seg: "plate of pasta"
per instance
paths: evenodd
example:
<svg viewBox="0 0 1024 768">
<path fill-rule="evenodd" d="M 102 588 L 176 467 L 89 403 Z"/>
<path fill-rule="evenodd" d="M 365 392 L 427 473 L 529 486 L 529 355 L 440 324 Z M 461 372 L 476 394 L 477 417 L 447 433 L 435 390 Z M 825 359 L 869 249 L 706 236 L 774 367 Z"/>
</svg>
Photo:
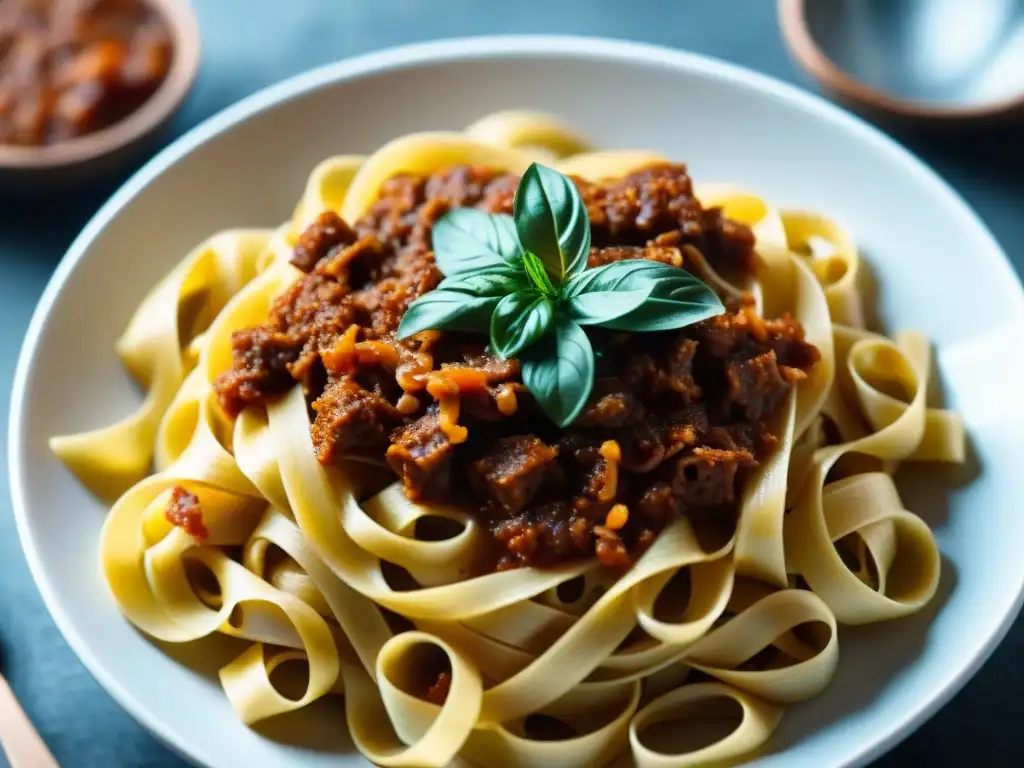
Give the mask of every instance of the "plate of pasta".
<svg viewBox="0 0 1024 768">
<path fill-rule="evenodd" d="M 947 701 L 999 642 L 1019 609 L 1024 579 L 1014 501 L 1024 410 L 1012 389 L 1022 363 L 1006 353 L 1024 330 L 1021 286 L 997 244 L 954 192 L 902 148 L 819 98 L 727 64 L 643 45 L 585 39 L 508 37 L 449 41 L 398 49 L 327 66 L 253 96 L 192 131 L 150 162 L 95 216 L 57 269 L 33 319 L 15 377 L 9 457 L 15 517 L 32 572 L 60 629 L 91 672 L 133 716 L 198 765 L 566 766 L 861 765 L 880 754 Z"/>
</svg>

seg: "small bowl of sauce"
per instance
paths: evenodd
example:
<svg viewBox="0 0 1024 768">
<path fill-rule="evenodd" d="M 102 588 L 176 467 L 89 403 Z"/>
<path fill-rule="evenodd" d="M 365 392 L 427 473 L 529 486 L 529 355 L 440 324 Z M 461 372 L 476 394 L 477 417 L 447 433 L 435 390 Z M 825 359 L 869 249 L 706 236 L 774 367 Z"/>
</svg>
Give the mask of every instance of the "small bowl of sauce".
<svg viewBox="0 0 1024 768">
<path fill-rule="evenodd" d="M 144 140 L 169 118 L 184 99 L 195 77 L 199 60 L 199 34 L 189 0 L 0 0 L 0 187 L 17 191 L 88 179 L 114 170 L 143 148 Z"/>
</svg>

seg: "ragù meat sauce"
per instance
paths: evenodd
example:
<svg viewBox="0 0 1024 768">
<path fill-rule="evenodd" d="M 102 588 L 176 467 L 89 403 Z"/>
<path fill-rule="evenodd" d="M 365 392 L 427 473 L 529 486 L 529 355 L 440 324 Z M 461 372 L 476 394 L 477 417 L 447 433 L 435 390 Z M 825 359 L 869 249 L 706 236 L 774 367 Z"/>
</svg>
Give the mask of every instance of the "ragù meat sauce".
<svg viewBox="0 0 1024 768">
<path fill-rule="evenodd" d="M 761 319 L 750 299 L 729 302 L 727 313 L 676 331 L 630 334 L 588 328 L 598 358 L 592 397 L 571 427 L 560 429 L 541 412 L 521 382 L 518 362 L 489 355 L 485 336 L 431 331 L 397 342 L 394 335 L 407 305 L 441 281 L 430 246 L 431 225 L 453 207 L 470 206 L 493 213 L 511 213 L 518 177 L 482 168 L 455 167 L 430 175 L 401 175 L 386 181 L 370 211 L 352 225 L 326 211 L 300 235 L 291 261 L 307 274 L 275 301 L 268 324 L 234 333 L 234 367 L 216 383 L 221 404 L 230 415 L 302 383 L 315 415 L 311 435 L 318 459 L 326 465 L 353 454 L 383 456 L 413 501 L 456 503 L 477 510 L 491 535 L 490 567 L 543 566 L 594 555 L 607 567 L 627 567 L 676 515 L 733 521 L 741 482 L 778 442 L 766 421 L 820 356 L 793 318 Z M 750 229 L 698 204 L 685 165 L 665 164 L 647 167 L 618 180 L 594 183 L 577 180 L 593 226 L 590 267 L 623 259 L 652 259 L 687 268 L 691 246 L 719 273 L 749 276 L 755 268 L 754 238 Z"/>
<path fill-rule="evenodd" d="M 170 32 L 163 17 L 142 0 L 1 0 L 0 5 L 0 144 L 34 146 L 58 143 L 106 128 L 132 113 L 154 94 L 168 74 L 174 53 Z"/>
</svg>

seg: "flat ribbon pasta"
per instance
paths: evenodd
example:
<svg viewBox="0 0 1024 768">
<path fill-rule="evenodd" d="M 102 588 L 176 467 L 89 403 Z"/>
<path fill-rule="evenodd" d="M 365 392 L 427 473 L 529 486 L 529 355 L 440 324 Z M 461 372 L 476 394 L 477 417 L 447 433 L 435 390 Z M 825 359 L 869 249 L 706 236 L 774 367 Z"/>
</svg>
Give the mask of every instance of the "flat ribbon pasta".
<svg viewBox="0 0 1024 768">
<path fill-rule="evenodd" d="M 132 414 L 112 425 L 88 432 L 51 438 L 50 449 L 82 480 L 92 493 L 104 500 L 114 499 L 146 476 L 154 455 L 156 432 L 161 419 L 188 371 L 181 347 L 191 341 L 191 336 L 181 337 L 180 328 L 194 336 L 254 274 L 256 259 L 269 238 L 266 231 L 232 231 L 216 235 L 199 246 L 156 286 L 140 305 L 117 345 L 118 354 L 125 367 L 147 391 L 146 401 Z M 157 454 L 158 467 L 164 458 Z"/>
<path fill-rule="evenodd" d="M 838 661 L 839 626 L 893 619 L 921 609 L 935 592 L 940 570 L 939 550 L 925 521 L 905 509 L 891 477 L 902 461 L 963 461 L 964 429 L 958 414 L 928 405 L 931 358 L 925 338 L 912 332 L 888 338 L 867 331 L 858 280 L 862 265 L 851 235 L 842 225 L 816 213 L 777 209 L 754 192 L 723 184 L 699 185 L 695 197 L 753 229 L 759 262 L 752 282 L 717 272 L 697 249 L 685 245 L 679 259 L 730 301 L 749 294 L 762 317 L 793 316 L 820 353 L 819 362 L 793 386 L 769 425 L 778 443 L 745 481 L 732 530 L 679 518 L 669 524 L 631 568 L 620 575 L 586 561 L 473 575 L 483 536 L 480 520 L 463 509 L 415 504 L 376 467 L 350 459 L 325 468 L 314 455 L 307 395 L 301 387 L 230 419 L 217 403 L 215 381 L 233 366 L 232 333 L 267 321 L 276 299 L 303 274 L 288 261 L 301 232 L 327 210 L 353 223 L 375 203 L 382 183 L 399 173 L 430 173 L 454 165 L 484 165 L 520 174 L 535 159 L 588 181 L 616 178 L 667 158 L 645 150 L 593 151 L 586 139 L 550 115 L 511 111 L 486 116 L 461 132 L 424 132 L 395 139 L 369 156 L 337 155 L 315 166 L 290 219 L 275 230 L 230 231 L 214 236 L 190 253 L 143 301 L 117 346 L 123 364 L 149 392 L 139 411 L 113 426 L 51 440 L 53 451 L 101 498 L 116 497 L 99 542 L 104 575 L 121 610 L 139 629 L 161 640 L 184 643 L 216 632 L 250 643 L 219 675 L 229 701 L 245 724 L 299 709 L 325 695 L 344 695 L 347 726 L 360 752 L 382 766 L 601 766 L 625 755 L 639 768 L 664 768 L 736 762 L 765 747 L 787 704 L 812 698 L 830 682 Z M 697 746 L 654 744 L 649 732 L 659 723 L 672 722 L 677 736 L 690 734 L 697 718 L 722 706 L 739 720 L 731 732 Z M 175 495 L 192 494 L 201 506 L 203 531 L 192 536 L 167 516 Z M 281 690 L 282 671 L 297 663 L 309 670 L 298 693 Z M 448 685 L 440 701 L 421 697 L 425 673 Z M 446 537 L 422 537 L 420 527 L 443 521 Z"/>
</svg>

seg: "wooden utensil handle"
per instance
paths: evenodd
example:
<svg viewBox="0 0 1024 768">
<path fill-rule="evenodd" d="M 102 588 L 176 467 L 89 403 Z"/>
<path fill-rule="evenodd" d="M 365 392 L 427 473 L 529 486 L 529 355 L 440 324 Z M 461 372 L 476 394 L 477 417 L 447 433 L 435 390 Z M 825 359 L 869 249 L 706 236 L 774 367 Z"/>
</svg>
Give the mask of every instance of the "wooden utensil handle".
<svg viewBox="0 0 1024 768">
<path fill-rule="evenodd" d="M 22 708 L 5 679 L 0 674 L 0 745 L 6 754 L 12 768 L 59 768 L 58 764 Z"/>
</svg>

